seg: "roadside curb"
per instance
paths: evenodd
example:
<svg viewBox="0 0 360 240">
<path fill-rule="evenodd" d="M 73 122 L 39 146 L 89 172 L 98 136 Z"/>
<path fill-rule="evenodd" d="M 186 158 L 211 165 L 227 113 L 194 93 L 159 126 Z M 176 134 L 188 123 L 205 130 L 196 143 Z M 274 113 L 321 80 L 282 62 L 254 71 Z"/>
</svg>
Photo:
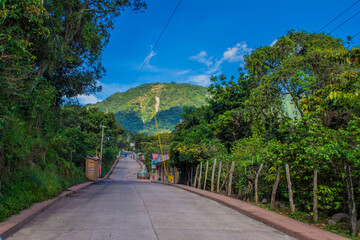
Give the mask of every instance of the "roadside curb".
<svg viewBox="0 0 360 240">
<path fill-rule="evenodd" d="M 282 232 L 288 235 L 297 239 L 304 240 L 347 240 L 349 239 L 341 236 L 316 227 L 276 213 L 237 199 L 229 197 L 208 191 L 195 188 L 179 184 L 174 184 L 156 181 L 151 181 L 154 183 L 158 183 L 173 186 L 196 194 L 209 199 L 213 200 L 229 207 L 249 217 L 261 222 Z"/>
<path fill-rule="evenodd" d="M 63 198 L 68 196 L 91 185 L 97 182 L 83 182 L 85 183 L 78 184 L 70 187 L 62 192 L 57 196 L 48 200 L 34 204 L 29 208 L 22 211 L 18 215 L 14 215 L 4 222 L 0 222 L 0 239 L 5 239 L 9 237 L 13 233 L 17 231 L 22 227 L 29 222 Z M 111 168 L 107 175 L 103 178 L 99 179 L 99 182 L 105 180 L 112 172 L 116 166 L 119 160 L 119 157 L 114 163 Z"/>
<path fill-rule="evenodd" d="M 145 164 L 139 160 L 137 159 L 135 159 L 142 168 L 146 167 L 145 166 Z"/>
<path fill-rule="evenodd" d="M 137 159 L 135 159 L 141 167 L 142 168 L 146 167 L 145 166 L 145 164 L 141 161 Z"/>
<path fill-rule="evenodd" d="M 111 174 L 118 163 L 120 159 L 121 158 L 117 158 L 115 162 L 113 164 L 111 168 L 108 173 L 103 177 L 105 178 L 100 178 L 99 181 L 102 181 L 108 178 L 109 175 Z"/>
</svg>

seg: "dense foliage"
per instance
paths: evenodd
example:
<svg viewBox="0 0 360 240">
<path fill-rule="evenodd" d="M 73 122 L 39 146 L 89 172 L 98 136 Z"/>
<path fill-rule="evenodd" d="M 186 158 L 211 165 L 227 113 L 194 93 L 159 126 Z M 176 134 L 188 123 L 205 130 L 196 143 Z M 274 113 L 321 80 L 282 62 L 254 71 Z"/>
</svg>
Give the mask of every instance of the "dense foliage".
<svg viewBox="0 0 360 240">
<path fill-rule="evenodd" d="M 170 133 L 175 125 L 181 121 L 180 114 L 184 106 L 194 106 L 199 107 L 206 104 L 207 89 L 204 87 L 187 84 L 165 83 L 153 83 L 151 84 L 143 84 L 138 87 L 130 89 L 123 93 L 116 93 L 106 99 L 105 100 L 93 105 L 89 105 L 89 107 L 97 107 L 102 111 L 114 112 L 116 117 L 125 128 L 130 130 L 133 132 L 140 132 L 148 135 L 152 135 L 156 134 L 156 130 L 153 115 L 154 105 L 157 111 L 157 120 L 159 123 L 159 131 L 162 133 Z"/>
<path fill-rule="evenodd" d="M 231 162 L 236 162 L 232 187 L 232 193 L 245 200 L 253 200 L 255 177 L 261 163 L 263 167 L 259 181 L 259 198 L 271 198 L 277 171 L 279 168 L 280 180 L 276 200 L 285 203 L 289 200 L 284 165 L 289 164 L 296 209 L 312 213 L 313 201 L 313 173 L 315 166 L 318 170 L 318 186 L 317 190 L 318 206 L 321 215 L 348 211 L 348 189 L 343 166 L 351 166 L 355 196 L 360 194 L 359 176 L 358 172 L 360 155 L 359 145 L 360 141 L 360 96 L 359 47 L 347 49 L 340 40 L 327 35 L 295 31 L 290 31 L 287 35 L 282 37 L 272 46 L 259 47 L 246 57 L 244 68 L 239 70 L 239 77 L 228 79 L 224 76 L 212 77 L 212 84 L 209 88 L 209 92 L 212 96 L 208 105 L 200 108 L 185 108 L 182 117 L 184 121 L 176 126 L 171 147 L 171 157 L 173 164 L 181 170 L 183 182 L 189 183 L 194 178 L 195 170 L 199 163 L 209 161 L 209 174 L 212 169 L 212 164 L 215 158 L 223 163 L 223 172 L 220 179 L 225 182 Z M 355 204 L 360 205 L 359 197 Z"/>
<path fill-rule="evenodd" d="M 115 18 L 126 8 L 136 12 L 146 6 L 141 0 L 96 0 L 92 1 L 82 0 L 69 1 L 65 0 L 3 0 L 0 5 L 0 177 L 0 221 L 36 202 L 53 196 L 69 185 L 84 181 L 84 163 L 86 155 L 95 155 L 99 150 L 101 135 L 100 124 L 106 125 L 104 147 L 103 174 L 114 161 L 119 149 L 127 141 L 121 136 L 123 130 L 112 113 L 107 114 L 94 109 L 69 105 L 63 105 L 66 100 L 79 94 L 89 94 L 101 90 L 96 85 L 96 80 L 103 76 L 104 70 L 101 64 L 102 49 L 107 44 Z"/>
</svg>

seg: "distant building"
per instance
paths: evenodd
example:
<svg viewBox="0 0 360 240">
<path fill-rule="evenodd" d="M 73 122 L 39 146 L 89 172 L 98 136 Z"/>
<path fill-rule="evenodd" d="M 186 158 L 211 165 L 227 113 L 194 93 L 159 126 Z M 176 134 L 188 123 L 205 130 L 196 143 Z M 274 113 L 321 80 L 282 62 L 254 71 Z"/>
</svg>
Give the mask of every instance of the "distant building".
<svg viewBox="0 0 360 240">
<path fill-rule="evenodd" d="M 137 159 L 143 161 L 145 160 L 145 154 L 143 153 L 137 153 Z"/>
</svg>

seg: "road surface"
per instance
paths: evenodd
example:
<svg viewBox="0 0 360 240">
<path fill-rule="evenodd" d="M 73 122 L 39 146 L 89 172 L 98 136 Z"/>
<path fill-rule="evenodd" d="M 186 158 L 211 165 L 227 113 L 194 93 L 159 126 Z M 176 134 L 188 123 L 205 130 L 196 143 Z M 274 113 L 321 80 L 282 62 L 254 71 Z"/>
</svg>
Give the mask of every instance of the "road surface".
<svg viewBox="0 0 360 240">
<path fill-rule="evenodd" d="M 236 239 L 243 240 L 278 240 L 293 239 L 285 234 L 243 215 L 236 211 L 216 202 L 199 196 L 181 189 L 166 185 L 136 181 L 136 172 L 140 170 L 139 164 L 128 156 L 121 159 L 108 180 L 93 185 L 61 200 L 29 223 L 8 239 L 13 240 L 51 240 L 106 240 L 110 239 L 139 240 L 175 240 L 179 239 L 214 240 Z"/>
</svg>

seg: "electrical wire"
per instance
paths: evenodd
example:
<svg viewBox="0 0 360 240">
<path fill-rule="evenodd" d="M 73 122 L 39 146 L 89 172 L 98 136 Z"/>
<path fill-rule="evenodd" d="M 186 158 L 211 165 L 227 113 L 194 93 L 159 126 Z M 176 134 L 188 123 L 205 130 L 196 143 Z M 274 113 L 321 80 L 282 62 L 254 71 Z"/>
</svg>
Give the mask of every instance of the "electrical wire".
<svg viewBox="0 0 360 240">
<path fill-rule="evenodd" d="M 137 74 L 132 83 L 130 88 L 132 88 L 134 84 L 140 75 L 144 67 L 148 61 L 150 57 L 153 53 L 161 38 L 165 31 L 172 19 L 180 4 L 182 0 L 179 0 L 179 1 L 172 13 L 165 25 L 155 43 L 152 47 L 150 52 L 145 59 Z"/>
<path fill-rule="evenodd" d="M 351 6 L 346 9 L 341 13 L 338 15 L 328 23 L 324 26 L 317 32 L 320 32 L 321 31 L 329 25 L 336 20 L 351 8 L 359 2 L 360 2 L 360 0 L 357 0 L 356 2 L 351 5 Z"/>
<path fill-rule="evenodd" d="M 356 37 L 356 36 L 360 34 L 360 32 L 356 33 L 355 35 L 351 36 L 352 39 Z"/>
<path fill-rule="evenodd" d="M 330 32 L 330 34 L 342 26 L 354 17 L 360 13 L 360 11 L 359 11 L 353 15 L 341 24 L 339 25 Z"/>
</svg>

